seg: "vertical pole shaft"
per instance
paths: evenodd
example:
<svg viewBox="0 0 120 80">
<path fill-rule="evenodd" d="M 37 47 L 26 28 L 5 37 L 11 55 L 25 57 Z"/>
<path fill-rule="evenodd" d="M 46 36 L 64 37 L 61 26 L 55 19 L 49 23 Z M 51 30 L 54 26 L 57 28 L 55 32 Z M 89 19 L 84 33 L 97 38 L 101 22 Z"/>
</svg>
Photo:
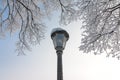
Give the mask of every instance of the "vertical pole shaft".
<svg viewBox="0 0 120 80">
<path fill-rule="evenodd" d="M 62 67 L 62 51 L 57 51 L 57 80 L 63 80 L 63 76 Z"/>
</svg>

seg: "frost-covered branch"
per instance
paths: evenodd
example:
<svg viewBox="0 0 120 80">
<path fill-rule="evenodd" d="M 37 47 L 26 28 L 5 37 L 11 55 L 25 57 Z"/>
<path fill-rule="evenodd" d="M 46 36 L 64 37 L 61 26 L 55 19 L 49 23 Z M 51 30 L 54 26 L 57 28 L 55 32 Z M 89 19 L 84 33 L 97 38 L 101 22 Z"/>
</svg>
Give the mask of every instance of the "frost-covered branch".
<svg viewBox="0 0 120 80">
<path fill-rule="evenodd" d="M 66 25 L 72 22 L 73 21 L 75 21 L 79 19 L 80 15 L 79 12 L 80 14 L 80 9 L 79 11 L 77 4 L 81 3 L 78 1 L 77 2 L 73 0 L 63 1 L 65 0 L 59 0 L 59 3 L 61 7 L 61 17 L 60 24 L 62 24 Z"/>
<path fill-rule="evenodd" d="M 83 51 L 88 53 L 89 52 L 94 52 L 96 54 L 107 53 L 107 55 L 111 55 L 111 53 L 113 57 L 115 57 L 120 58 L 120 36 L 119 38 L 120 32 L 120 1 L 118 0 L 99 0 L 101 1 L 95 0 L 82 0 L 83 5 L 82 3 L 80 9 L 81 10 L 83 10 L 82 15 L 84 23 L 83 27 L 82 27 L 85 31 L 83 33 L 84 38 L 82 40 L 82 45 L 80 46 L 80 50 L 84 50 Z M 89 5 L 88 2 L 88 1 L 90 1 Z"/>
<path fill-rule="evenodd" d="M 51 8 L 51 9 L 49 7 L 54 4 L 55 1 L 49 2 L 51 1 L 39 0 L 40 1 L 36 0 L 26 0 L 28 1 L 24 0 L 1 0 L 0 13 L 0 37 L 4 36 L 6 33 L 6 31 L 9 31 L 11 35 L 12 34 L 17 31 L 20 31 L 18 32 L 19 36 L 18 35 L 19 41 L 17 43 L 17 47 L 18 55 L 22 54 L 26 54 L 23 52 L 27 49 L 28 51 L 32 45 L 35 45 L 40 43 L 41 39 L 45 38 L 44 37 L 45 26 L 43 22 L 44 21 L 43 19 L 45 18 L 43 18 L 47 13 L 45 12 L 49 12 L 47 11 L 51 10 L 56 8 L 52 7 Z M 46 8 L 45 11 L 40 9 L 42 8 L 40 7 L 45 8 Z M 45 4 L 44 6 L 42 5 Z"/>
</svg>

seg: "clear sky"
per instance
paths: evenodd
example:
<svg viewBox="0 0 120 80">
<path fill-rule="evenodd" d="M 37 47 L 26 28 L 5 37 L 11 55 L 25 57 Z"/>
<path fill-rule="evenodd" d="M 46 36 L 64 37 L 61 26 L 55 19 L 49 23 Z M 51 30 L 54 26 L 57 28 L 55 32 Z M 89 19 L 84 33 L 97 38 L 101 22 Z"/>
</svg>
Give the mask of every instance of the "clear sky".
<svg viewBox="0 0 120 80">
<path fill-rule="evenodd" d="M 81 36 L 80 37 L 81 32 L 80 28 L 81 26 L 81 22 L 74 22 L 66 26 L 62 26 L 58 25 L 58 21 L 55 15 L 53 18 L 49 21 L 47 21 L 47 25 L 48 27 L 46 29 L 45 39 L 41 41 L 41 44 L 36 46 L 33 46 L 32 51 L 26 51 L 27 56 L 17 56 L 17 53 L 14 52 L 15 49 L 16 37 L 11 37 L 9 36 L 1 40 L 0 41 L 0 80 L 57 80 L 57 58 L 50 35 L 51 32 L 53 28 L 60 27 L 64 29 L 69 33 L 70 37 L 66 45 L 66 47 L 63 54 L 63 79 L 66 80 L 120 80 L 119 74 L 120 70 L 120 61 L 115 58 L 105 58 L 107 57 L 103 54 L 104 55 L 96 55 L 96 56 L 91 53 L 89 54 L 82 53 L 79 49 L 80 42 Z"/>
</svg>

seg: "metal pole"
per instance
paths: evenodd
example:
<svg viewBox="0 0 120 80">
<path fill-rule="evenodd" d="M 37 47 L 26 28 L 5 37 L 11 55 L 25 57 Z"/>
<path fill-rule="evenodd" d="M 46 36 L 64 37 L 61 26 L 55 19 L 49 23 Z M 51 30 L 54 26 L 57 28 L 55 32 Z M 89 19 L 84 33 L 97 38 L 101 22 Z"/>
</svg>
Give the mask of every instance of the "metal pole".
<svg viewBox="0 0 120 80">
<path fill-rule="evenodd" d="M 57 80 L 63 80 L 63 76 L 62 67 L 62 53 L 64 52 L 60 51 L 55 52 L 57 53 Z"/>
</svg>

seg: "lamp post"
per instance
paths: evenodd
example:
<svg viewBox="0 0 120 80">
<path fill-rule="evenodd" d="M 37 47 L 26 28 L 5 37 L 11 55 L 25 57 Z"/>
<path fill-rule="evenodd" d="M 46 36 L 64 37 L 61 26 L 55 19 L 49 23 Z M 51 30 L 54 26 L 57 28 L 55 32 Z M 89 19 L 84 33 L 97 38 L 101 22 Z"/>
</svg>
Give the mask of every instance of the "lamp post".
<svg viewBox="0 0 120 80">
<path fill-rule="evenodd" d="M 62 54 L 65 47 L 66 43 L 69 38 L 69 34 L 64 30 L 60 28 L 56 28 L 52 30 L 51 37 L 53 41 L 54 46 L 56 50 L 57 56 L 57 80 L 63 80 L 63 76 L 62 67 Z"/>
</svg>

